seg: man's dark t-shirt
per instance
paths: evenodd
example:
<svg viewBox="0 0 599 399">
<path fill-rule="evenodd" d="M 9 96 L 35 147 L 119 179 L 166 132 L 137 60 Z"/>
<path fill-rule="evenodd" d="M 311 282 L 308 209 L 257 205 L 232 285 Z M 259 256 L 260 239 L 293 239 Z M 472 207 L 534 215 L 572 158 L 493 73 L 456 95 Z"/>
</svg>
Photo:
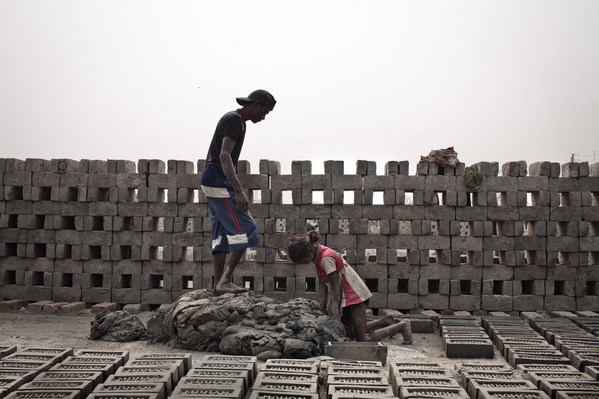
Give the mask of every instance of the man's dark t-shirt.
<svg viewBox="0 0 599 399">
<path fill-rule="evenodd" d="M 246 124 L 242 119 L 239 111 L 232 111 L 227 113 L 220 119 L 218 123 L 206 157 L 207 163 L 221 167 L 219 158 L 222 147 L 223 139 L 228 136 L 236 139 L 237 141 L 231 155 L 234 167 L 236 166 L 238 161 L 245 137 Z"/>
</svg>

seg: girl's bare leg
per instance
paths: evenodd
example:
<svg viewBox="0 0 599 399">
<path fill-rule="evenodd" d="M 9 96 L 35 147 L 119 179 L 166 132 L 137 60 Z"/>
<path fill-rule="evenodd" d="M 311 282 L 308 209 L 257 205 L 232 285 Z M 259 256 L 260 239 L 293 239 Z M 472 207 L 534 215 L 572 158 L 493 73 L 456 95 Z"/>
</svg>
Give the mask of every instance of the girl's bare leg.
<svg viewBox="0 0 599 399">
<path fill-rule="evenodd" d="M 369 321 L 367 321 L 366 326 L 366 330 L 369 331 L 374 330 L 381 327 L 385 327 L 395 323 L 395 321 L 394 317 L 390 315 L 385 316 L 375 320 Z"/>
<path fill-rule="evenodd" d="M 367 334 L 366 311 L 366 303 L 360 303 L 344 309 L 347 309 L 353 325 L 356 339 L 363 342 L 378 342 L 397 333 L 402 333 L 404 340 L 404 344 L 412 344 L 411 322 L 408 319 L 382 328 L 377 329 Z"/>
</svg>

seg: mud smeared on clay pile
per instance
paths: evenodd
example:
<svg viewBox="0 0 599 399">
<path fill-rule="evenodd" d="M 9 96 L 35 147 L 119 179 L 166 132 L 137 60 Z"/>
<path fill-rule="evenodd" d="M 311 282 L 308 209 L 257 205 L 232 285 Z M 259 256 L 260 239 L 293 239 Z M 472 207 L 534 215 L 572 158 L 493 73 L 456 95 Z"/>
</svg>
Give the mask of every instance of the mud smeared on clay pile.
<svg viewBox="0 0 599 399">
<path fill-rule="evenodd" d="M 219 352 L 227 354 L 256 356 L 262 360 L 281 357 L 294 358 L 305 358 L 321 355 L 325 341 L 346 341 L 343 324 L 320 311 L 317 301 L 303 298 L 296 298 L 288 302 L 279 302 L 272 298 L 248 293 L 234 295 L 228 294 L 213 298 L 210 291 L 198 290 L 183 295 L 167 309 L 159 310 L 147 323 L 147 334 L 151 342 L 160 342 L 184 349 Z"/>
<path fill-rule="evenodd" d="M 90 340 L 99 340 L 119 342 L 125 342 L 145 339 L 146 329 L 140 319 L 135 316 L 123 311 L 109 312 L 111 311 L 105 311 L 97 314 L 93 322 L 91 322 L 90 335 Z"/>
</svg>

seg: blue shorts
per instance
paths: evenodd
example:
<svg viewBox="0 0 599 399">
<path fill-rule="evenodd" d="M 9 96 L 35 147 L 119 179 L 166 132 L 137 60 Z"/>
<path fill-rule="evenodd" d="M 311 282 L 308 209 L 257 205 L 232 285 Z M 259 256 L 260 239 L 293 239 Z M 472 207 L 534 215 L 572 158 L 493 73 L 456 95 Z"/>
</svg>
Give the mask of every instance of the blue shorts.
<svg viewBox="0 0 599 399">
<path fill-rule="evenodd" d="M 224 175 L 223 170 L 214 165 L 207 165 L 202 175 L 201 184 L 202 190 L 207 198 L 212 226 L 212 253 L 219 251 L 228 252 L 239 250 L 260 245 L 256 224 L 249 212 L 241 212 L 237 210 L 234 191 L 231 185 Z"/>
</svg>

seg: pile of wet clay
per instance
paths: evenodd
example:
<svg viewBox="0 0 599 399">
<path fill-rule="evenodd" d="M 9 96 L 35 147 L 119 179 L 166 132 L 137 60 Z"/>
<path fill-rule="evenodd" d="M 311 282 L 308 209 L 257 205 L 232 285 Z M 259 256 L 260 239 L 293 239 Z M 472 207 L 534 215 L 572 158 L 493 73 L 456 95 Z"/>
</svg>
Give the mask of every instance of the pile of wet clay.
<svg viewBox="0 0 599 399">
<path fill-rule="evenodd" d="M 334 320 L 320 310 L 317 301 L 303 298 L 296 298 L 286 302 L 280 302 L 272 298 L 251 293 L 229 294 L 214 297 L 209 290 L 197 290 L 183 295 L 169 307 L 159 309 L 147 323 L 147 336 L 151 342 L 165 343 L 174 347 L 200 351 L 220 352 L 227 354 L 256 356 L 261 360 L 283 357 L 288 358 L 306 358 L 321 355 L 326 341 L 346 341 L 344 326 L 338 320 Z"/>
</svg>

